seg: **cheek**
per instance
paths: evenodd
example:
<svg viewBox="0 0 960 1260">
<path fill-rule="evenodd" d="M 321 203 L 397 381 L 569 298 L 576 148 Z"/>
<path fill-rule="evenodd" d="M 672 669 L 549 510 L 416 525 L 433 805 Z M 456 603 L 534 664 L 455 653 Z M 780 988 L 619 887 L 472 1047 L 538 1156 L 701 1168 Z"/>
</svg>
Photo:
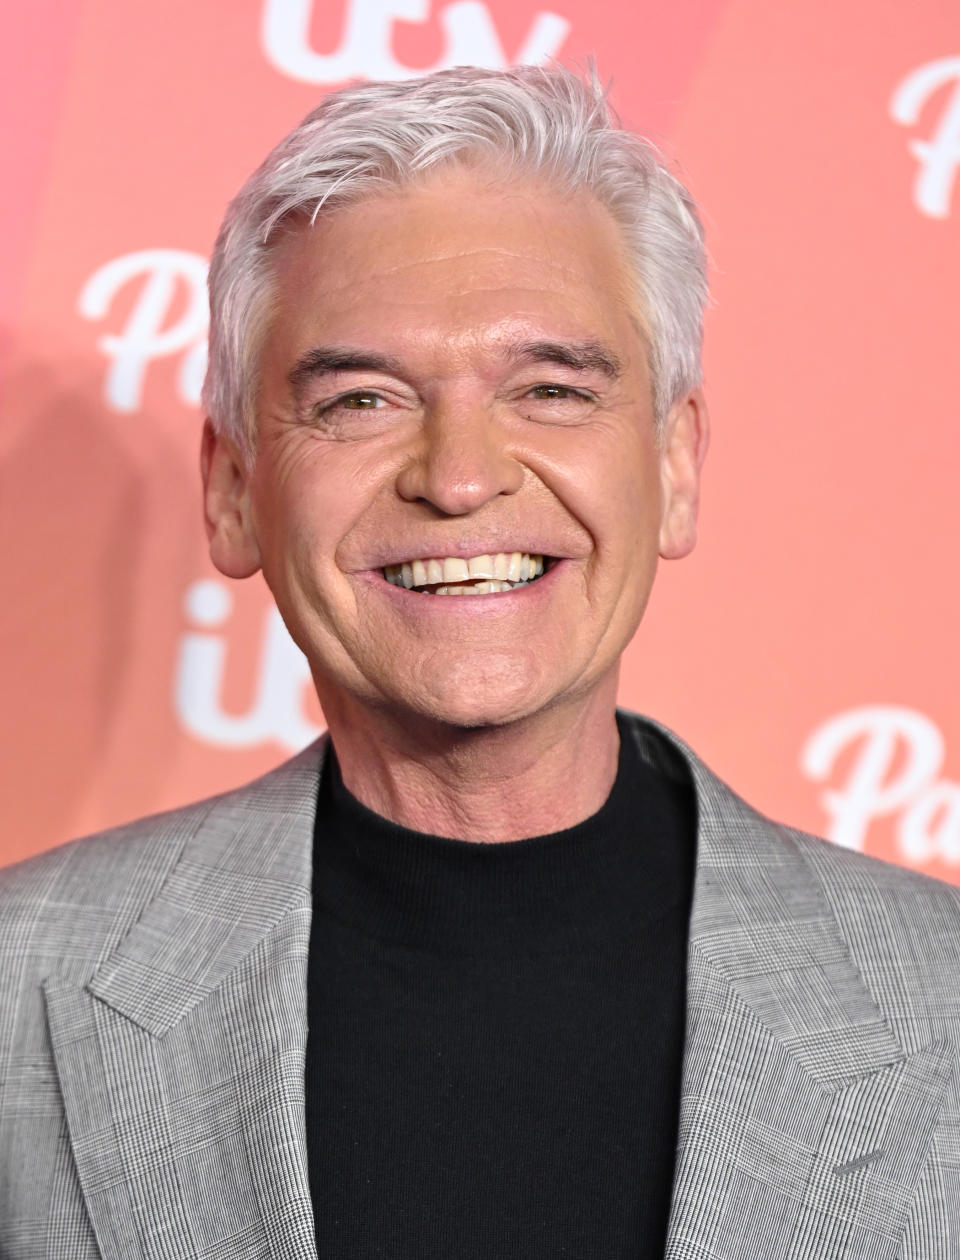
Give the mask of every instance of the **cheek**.
<svg viewBox="0 0 960 1260">
<path fill-rule="evenodd" d="M 315 510 L 315 499 L 295 485 L 288 484 L 282 494 L 275 491 L 257 497 L 253 503 L 253 512 L 262 561 L 263 575 L 282 610 L 291 610 L 291 604 L 301 603 L 297 591 L 317 586 L 316 574 L 329 549 L 323 537 L 323 514 Z"/>
<path fill-rule="evenodd" d="M 656 553 L 659 532 L 662 498 L 658 453 L 653 443 L 634 438 L 630 441 L 611 442 L 603 447 L 596 445 L 581 450 L 575 465 L 576 473 L 569 478 L 569 503 L 592 534 L 599 556 L 608 555 L 626 550 L 635 554 Z"/>
<path fill-rule="evenodd" d="M 620 449 L 618 458 L 610 461 L 608 490 L 609 502 L 623 520 L 642 530 L 644 539 L 649 535 L 651 543 L 655 543 L 662 506 L 662 488 L 659 451 L 652 435 L 648 439 L 636 438 L 631 445 Z"/>
<path fill-rule="evenodd" d="M 321 452 L 311 448 L 313 444 L 293 434 L 289 441 L 277 444 L 259 460 L 253 498 L 254 517 L 260 536 L 269 540 L 271 552 L 285 551 L 296 552 L 301 544 L 312 542 L 321 534 L 325 523 L 335 517 L 337 488 L 343 482 L 317 457 Z"/>
</svg>

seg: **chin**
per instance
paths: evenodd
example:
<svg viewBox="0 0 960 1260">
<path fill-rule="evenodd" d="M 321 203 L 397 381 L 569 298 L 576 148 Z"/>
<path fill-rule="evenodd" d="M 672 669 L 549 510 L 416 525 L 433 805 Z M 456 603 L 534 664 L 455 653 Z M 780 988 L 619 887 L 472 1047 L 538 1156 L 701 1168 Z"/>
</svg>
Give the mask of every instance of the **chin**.
<svg viewBox="0 0 960 1260">
<path fill-rule="evenodd" d="M 495 680 L 481 677 L 455 685 L 453 680 L 441 689 L 421 690 L 415 695 L 405 694 L 403 702 L 408 711 L 413 710 L 422 718 L 438 724 L 465 730 L 470 729 L 501 727 L 531 717 L 550 705 L 555 695 L 545 693 L 530 680 L 525 684 L 514 679 L 512 686 L 503 686 L 503 679 Z"/>
<path fill-rule="evenodd" d="M 412 708 L 419 717 L 437 725 L 467 730 L 505 726 L 529 716 L 541 706 L 513 702 L 503 697 L 494 698 L 477 695 L 460 695 L 441 697 L 420 697 L 418 702 L 411 705 L 408 698 L 406 706 L 408 713 Z"/>
<path fill-rule="evenodd" d="M 459 706 L 433 710 L 429 716 L 439 724 L 465 731 L 491 730 L 508 726 L 527 718 L 537 711 L 520 707 L 486 706 L 464 704 Z"/>
</svg>

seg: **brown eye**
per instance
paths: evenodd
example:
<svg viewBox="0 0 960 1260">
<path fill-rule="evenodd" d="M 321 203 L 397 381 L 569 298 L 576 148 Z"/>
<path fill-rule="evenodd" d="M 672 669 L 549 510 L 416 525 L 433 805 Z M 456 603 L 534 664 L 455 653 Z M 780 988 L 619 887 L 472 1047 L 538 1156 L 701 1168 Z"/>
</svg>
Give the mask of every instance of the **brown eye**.
<svg viewBox="0 0 960 1260">
<path fill-rule="evenodd" d="M 371 393 L 355 393 L 347 396 L 340 399 L 340 405 L 348 409 L 354 409 L 358 410 L 367 409 L 375 409 L 380 401 L 379 396 Z"/>
<path fill-rule="evenodd" d="M 573 392 L 566 387 L 555 385 L 540 385 L 533 388 L 532 392 L 536 397 L 547 399 L 564 399 L 570 396 Z"/>
</svg>

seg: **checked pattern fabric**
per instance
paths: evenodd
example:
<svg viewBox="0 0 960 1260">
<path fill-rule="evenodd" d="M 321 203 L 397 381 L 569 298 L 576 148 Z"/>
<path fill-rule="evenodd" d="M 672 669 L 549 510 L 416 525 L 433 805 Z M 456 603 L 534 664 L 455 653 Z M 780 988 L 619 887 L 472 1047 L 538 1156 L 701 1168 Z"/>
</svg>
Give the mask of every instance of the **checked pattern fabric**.
<svg viewBox="0 0 960 1260">
<path fill-rule="evenodd" d="M 316 1255 L 307 1175 L 303 1077 L 306 1036 L 305 984 L 310 921 L 310 863 L 317 777 L 325 749 L 324 740 L 240 791 L 67 845 L 0 873 L 0 1257 L 7 1260 L 305 1260 Z M 960 890 L 780 827 L 751 810 L 670 733 L 631 715 L 629 734 L 665 773 L 692 773 L 698 795 L 698 858 L 690 936 L 686 1034 L 677 1161 L 665 1260 L 960 1260 Z"/>
</svg>

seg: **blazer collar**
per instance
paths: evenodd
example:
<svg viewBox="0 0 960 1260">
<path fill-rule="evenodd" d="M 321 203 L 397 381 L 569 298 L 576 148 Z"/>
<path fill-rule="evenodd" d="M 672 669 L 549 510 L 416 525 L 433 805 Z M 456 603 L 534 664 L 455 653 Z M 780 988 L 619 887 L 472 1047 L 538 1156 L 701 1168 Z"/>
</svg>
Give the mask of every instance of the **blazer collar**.
<svg viewBox="0 0 960 1260">
<path fill-rule="evenodd" d="M 49 1031 L 76 1166 L 89 1219 L 103 1260 L 165 1260 L 170 1256 L 241 1256 L 248 1260 L 316 1260 L 314 1226 L 307 1168 L 304 1087 L 307 961 L 310 929 L 310 873 L 317 776 L 326 744 L 321 740 L 292 761 L 246 788 L 149 823 L 159 840 L 163 831 L 187 841 L 164 887 L 116 950 L 82 988 L 53 976 L 44 985 Z"/>
<path fill-rule="evenodd" d="M 656 728 L 683 757 L 695 783 L 698 817 L 696 876 L 690 928 L 690 957 L 706 961 L 733 989 L 772 1035 L 818 1080 L 835 1082 L 891 1064 L 904 1056 L 903 1046 L 865 984 L 827 896 L 801 849 L 805 837 L 760 815 L 725 784 L 681 740 L 660 725 L 638 718 L 634 729 L 643 744 L 645 729 Z"/>
<path fill-rule="evenodd" d="M 892 1260 L 897 1254 L 955 1068 L 954 1049 L 941 1041 L 908 1053 L 865 982 L 824 889 L 808 861 L 809 846 L 821 843 L 772 823 L 747 806 L 671 733 L 657 727 L 686 762 L 695 782 L 698 812 L 698 854 L 688 953 L 687 1018 L 674 1189 L 665 1260 L 691 1256 L 824 1258 L 856 1255 L 861 1260 Z M 647 724 L 638 720 L 634 729 L 642 744 Z"/>
<path fill-rule="evenodd" d="M 197 825 L 169 879 L 132 930 L 89 982 L 87 991 L 148 1032 L 161 1037 L 220 984 L 294 905 L 309 905 L 313 833 L 318 775 L 328 743 L 325 735 L 294 758 L 249 785 L 198 807 Z"/>
<path fill-rule="evenodd" d="M 657 730 L 688 766 L 696 789 L 698 824 L 696 877 L 690 931 L 690 958 L 702 958 L 729 984 L 769 1031 L 820 1081 L 839 1081 L 901 1060 L 905 1050 L 865 984 L 825 894 L 798 847 L 796 834 L 758 814 L 710 771 L 688 746 L 661 725 L 631 714 L 629 722 L 642 754 L 668 773 L 682 773 L 679 762 L 663 765 L 661 745 L 649 738 Z M 317 776 L 328 744 L 325 735 L 294 758 L 249 785 L 200 806 L 195 827 L 169 879 L 135 926 L 86 986 L 88 992 L 148 1032 L 161 1037 L 220 983 L 294 905 L 309 905 Z"/>
</svg>

